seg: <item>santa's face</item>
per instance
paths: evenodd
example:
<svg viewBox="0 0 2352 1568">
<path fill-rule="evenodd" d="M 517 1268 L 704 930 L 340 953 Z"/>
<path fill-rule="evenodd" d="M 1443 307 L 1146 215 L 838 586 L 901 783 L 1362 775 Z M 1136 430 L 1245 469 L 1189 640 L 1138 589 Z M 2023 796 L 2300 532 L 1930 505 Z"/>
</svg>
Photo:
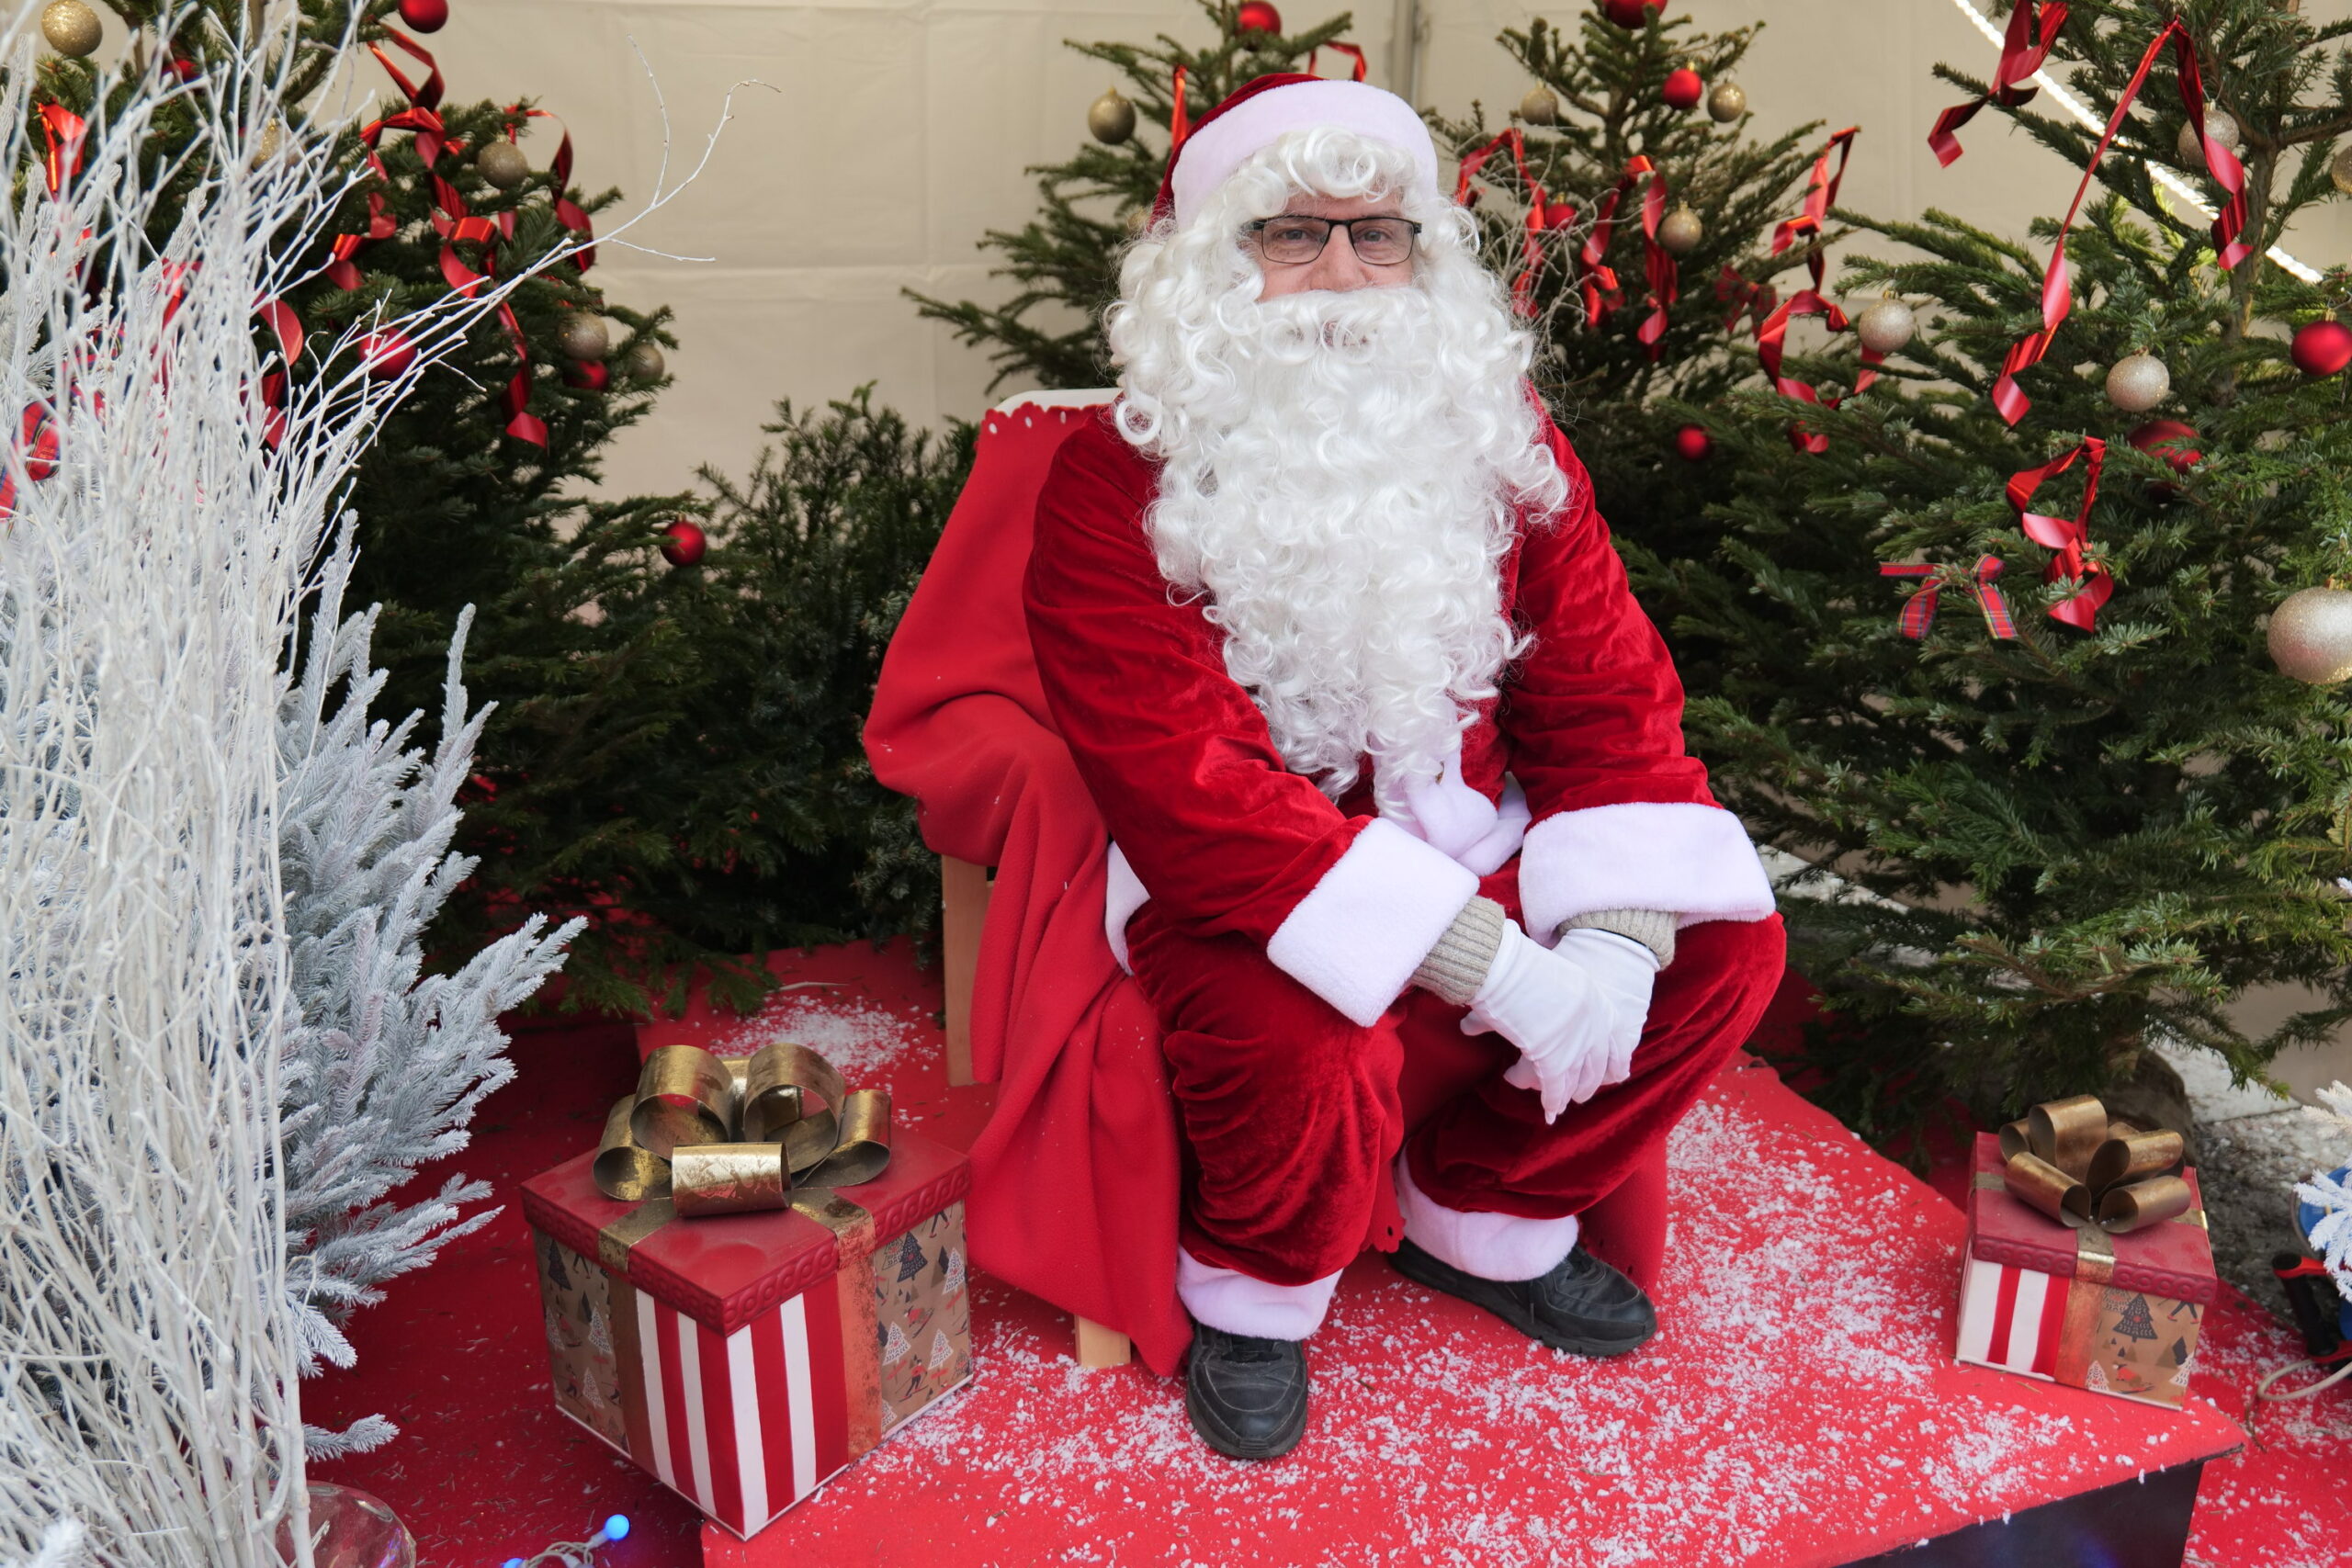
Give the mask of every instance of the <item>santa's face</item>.
<svg viewBox="0 0 2352 1568">
<path fill-rule="evenodd" d="M 1337 197 L 1311 193 L 1294 194 L 1279 216 L 1251 223 L 1245 231 L 1249 247 L 1261 271 L 1261 300 L 1307 291 L 1346 292 L 1363 288 L 1408 286 L 1413 280 L 1412 226 L 1403 213 L 1401 201 L 1390 195 Z M 1319 249 L 1306 261 L 1288 260 L 1318 242 Z M 1357 243 L 1357 220 L 1363 220 L 1364 243 Z M 1405 247 L 1400 259 L 1389 260 L 1398 243 Z"/>
<path fill-rule="evenodd" d="M 1466 218 L 1413 196 L 1364 144 L 1308 132 L 1259 166 L 1245 165 L 1189 225 L 1145 239 L 1129 258 L 1109 333 L 1122 369 L 1121 430 L 1160 461 L 1159 493 L 1145 520 L 1163 576 L 1224 631 L 1227 671 L 1254 699 L 1285 762 L 1338 795 L 1356 781 L 1369 757 L 1384 807 L 1436 773 L 1456 744 L 1470 707 L 1496 694 L 1498 677 L 1521 646 L 1502 607 L 1498 580 L 1526 498 L 1548 513 L 1565 492 L 1522 387 L 1531 344 L 1476 254 Z M 1397 232 L 1291 225 L 1272 236 L 1295 263 L 1261 265 L 1266 233 L 1283 218 L 1395 219 L 1421 228 L 1404 255 L 1365 265 L 1359 233 L 1394 255 Z"/>
</svg>

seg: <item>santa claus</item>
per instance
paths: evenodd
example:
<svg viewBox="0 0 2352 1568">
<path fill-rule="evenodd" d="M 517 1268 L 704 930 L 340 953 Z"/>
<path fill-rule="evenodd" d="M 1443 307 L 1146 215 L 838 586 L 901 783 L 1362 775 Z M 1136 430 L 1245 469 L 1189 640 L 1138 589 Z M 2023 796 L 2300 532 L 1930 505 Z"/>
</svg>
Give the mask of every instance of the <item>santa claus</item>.
<svg viewBox="0 0 2352 1568">
<path fill-rule="evenodd" d="M 1119 400 L 1062 446 L 1040 499 L 1024 607 L 1051 713 L 1114 840 L 1108 935 L 1158 1015 L 1186 1151 L 1177 1288 L 1196 1328 L 1186 1372 L 1188 1412 L 1204 1441 L 1234 1457 L 1273 1457 L 1298 1442 L 1308 1417 L 1306 1342 L 1323 1320 L 1341 1269 L 1369 1245 L 1416 1282 L 1476 1303 L 1546 1346 L 1586 1357 L 1629 1353 L 1655 1332 L 1653 1305 L 1630 1280 L 1578 1245 L 1579 1217 L 1648 1156 L 1753 1025 L 1781 973 L 1782 935 L 1758 856 L 1682 746 L 1680 685 L 1658 636 L 1631 596 L 1584 468 L 1529 389 L 1532 343 L 1476 254 L 1472 219 L 1441 193 L 1431 138 L 1406 102 L 1370 85 L 1288 74 L 1254 81 L 1204 118 L 1171 157 L 1154 224 L 1128 251 L 1107 332 L 1121 373 Z"/>
</svg>

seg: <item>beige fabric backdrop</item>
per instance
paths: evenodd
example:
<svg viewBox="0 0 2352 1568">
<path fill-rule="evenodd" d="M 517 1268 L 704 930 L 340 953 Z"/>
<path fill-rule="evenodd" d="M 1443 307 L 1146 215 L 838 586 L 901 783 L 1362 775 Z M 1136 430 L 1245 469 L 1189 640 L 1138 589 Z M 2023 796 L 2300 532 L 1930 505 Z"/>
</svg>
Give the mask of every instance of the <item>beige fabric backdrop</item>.
<svg viewBox="0 0 2352 1568">
<path fill-rule="evenodd" d="M 913 312 L 899 289 L 994 301 L 1007 291 L 973 244 L 988 227 L 1017 227 L 1035 206 L 1024 164 L 1064 158 L 1082 137 L 1085 106 L 1111 82 L 1105 71 L 1060 46 L 1065 39 L 1206 39 L 1209 26 L 1192 5 L 1146 0 L 453 0 L 451 23 L 431 40 L 457 100 L 531 94 L 571 126 L 584 187 L 619 186 L 635 203 L 653 193 L 664 150 L 654 82 L 670 107 L 672 179 L 694 163 L 729 85 L 752 77 L 767 85 L 745 87 L 703 178 L 630 237 L 684 262 L 606 246 L 597 277 L 614 299 L 677 310 L 676 381 L 653 418 L 623 436 L 606 467 L 606 489 L 622 493 L 685 488 L 698 463 L 744 472 L 776 398 L 820 401 L 873 380 L 878 397 L 921 423 L 978 413 L 989 400 L 986 360 Z M 1992 229 L 2022 234 L 2033 216 L 2063 212 L 2075 172 L 1986 115 L 1967 132 L 1965 158 L 1940 170 L 1923 142 L 1933 116 L 1958 95 L 1929 73 L 1939 60 L 1984 75 L 1996 53 L 1947 0 L 1671 0 L 1708 29 L 1767 22 L 1742 78 L 1762 133 L 1814 119 L 1863 127 L 1843 198 L 1855 209 L 1896 217 L 1939 206 Z M 1493 119 L 1526 88 L 1493 39 L 1536 15 L 1566 19 L 1592 0 L 1420 0 L 1426 25 L 1416 101 L 1458 113 L 1483 97 Z M 2323 268 L 2343 258 L 2352 236 L 2352 204 L 2340 205 L 2290 241 L 2300 255 Z M 1369 0 L 1352 32 L 1386 85 L 1395 0 Z M 2352 1071 L 2352 1045 L 2280 1064 L 2300 1089 Z M 1329 15 L 1303 0 L 1278 0 L 1295 27 Z M 552 132 L 539 128 L 525 142 L 536 164 L 553 152 Z M 2352 0 L 2309 0 L 2315 17 L 2352 12 Z"/>
</svg>

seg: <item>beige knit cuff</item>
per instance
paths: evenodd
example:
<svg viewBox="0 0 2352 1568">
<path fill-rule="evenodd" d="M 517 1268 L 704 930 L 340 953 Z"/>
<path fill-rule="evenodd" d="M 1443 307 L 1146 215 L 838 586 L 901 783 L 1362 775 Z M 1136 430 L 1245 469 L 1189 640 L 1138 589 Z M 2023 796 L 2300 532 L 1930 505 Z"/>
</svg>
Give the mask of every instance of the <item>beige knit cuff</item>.
<svg viewBox="0 0 2352 1568">
<path fill-rule="evenodd" d="M 1500 903 L 1482 897 L 1473 897 L 1446 930 L 1415 972 L 1411 982 L 1456 1006 L 1468 1006 L 1485 981 L 1502 942 L 1508 918 Z"/>
<path fill-rule="evenodd" d="M 1570 918 L 1558 928 L 1559 935 L 1575 929 L 1602 930 L 1626 938 L 1651 949 L 1662 969 L 1673 961 L 1676 949 L 1677 917 L 1670 913 L 1652 910 L 1615 909 L 1592 912 Z"/>
</svg>

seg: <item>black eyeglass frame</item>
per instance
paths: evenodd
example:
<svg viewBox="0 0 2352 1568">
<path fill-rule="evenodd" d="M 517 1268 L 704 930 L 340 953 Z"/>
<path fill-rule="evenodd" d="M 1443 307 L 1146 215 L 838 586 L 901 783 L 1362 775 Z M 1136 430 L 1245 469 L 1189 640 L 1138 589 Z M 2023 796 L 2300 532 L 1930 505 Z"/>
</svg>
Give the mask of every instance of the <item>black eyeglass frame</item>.
<svg viewBox="0 0 2352 1568">
<path fill-rule="evenodd" d="M 1366 263 L 1373 265 L 1400 265 L 1412 259 L 1424 225 L 1404 218 L 1374 214 L 1344 220 L 1308 214 L 1281 214 L 1246 223 L 1242 231 L 1250 236 L 1261 255 L 1276 265 L 1309 265 L 1318 259 L 1327 247 L 1333 230 L 1347 229 L 1351 249 L 1356 249 L 1355 225 L 1361 223 L 1402 224 L 1408 233 L 1405 255 L 1393 263 Z M 1325 224 L 1323 238 L 1314 255 L 1294 262 L 1283 262 L 1265 254 L 1262 231 L 1269 224 L 1285 222 Z"/>
</svg>

